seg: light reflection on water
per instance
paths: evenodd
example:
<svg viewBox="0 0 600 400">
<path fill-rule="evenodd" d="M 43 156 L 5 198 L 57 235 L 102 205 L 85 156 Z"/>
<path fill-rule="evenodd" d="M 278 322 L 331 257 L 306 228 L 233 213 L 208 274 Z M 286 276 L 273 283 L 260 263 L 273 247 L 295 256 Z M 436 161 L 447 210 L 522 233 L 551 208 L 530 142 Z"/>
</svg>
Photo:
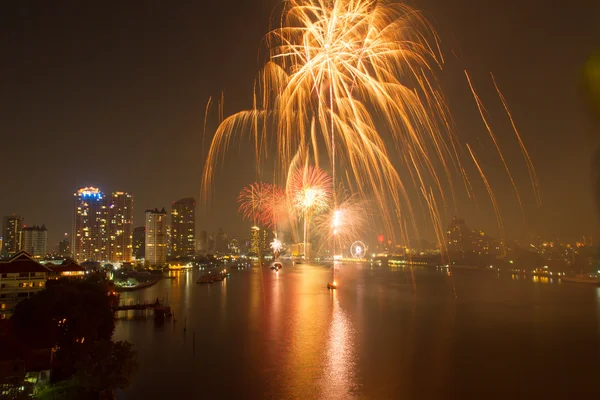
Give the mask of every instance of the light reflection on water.
<svg viewBox="0 0 600 400">
<path fill-rule="evenodd" d="M 285 265 L 280 272 L 257 268 L 233 271 L 227 281 L 208 285 L 194 283 L 203 271 L 177 273 L 177 279 L 163 280 L 148 289 L 123 294 L 123 302 L 167 299 L 177 318 L 156 326 L 151 316 L 129 319 L 123 315 L 116 323 L 115 340 L 130 340 L 138 351 L 139 371 L 127 392 L 118 394 L 118 399 L 183 398 L 307 399 L 320 398 L 469 398 L 472 393 L 487 399 L 492 392 L 503 398 L 528 396 L 537 399 L 546 392 L 548 398 L 567 397 L 600 389 L 589 384 L 600 370 L 600 288 L 561 284 L 544 284 L 540 281 L 488 273 L 454 271 L 451 279 L 445 271 L 430 271 L 414 268 L 415 287 L 410 269 L 392 271 L 384 267 L 367 265 L 344 265 L 336 276 L 340 288 L 331 292 L 325 287 L 331 276 L 330 268 L 302 264 L 295 266 Z M 559 381 L 565 385 L 529 385 L 530 382 Z M 501 377 L 528 376 L 526 380 Z"/>
<path fill-rule="evenodd" d="M 331 322 L 326 342 L 326 362 L 320 384 L 321 387 L 320 398 L 325 398 L 332 399 L 337 398 L 344 399 L 351 398 L 356 391 L 358 385 L 355 374 L 355 354 L 354 350 L 355 342 L 355 336 L 351 322 L 342 309 L 339 303 L 338 294 L 338 290 L 332 290 L 331 294 L 333 305 Z"/>
</svg>

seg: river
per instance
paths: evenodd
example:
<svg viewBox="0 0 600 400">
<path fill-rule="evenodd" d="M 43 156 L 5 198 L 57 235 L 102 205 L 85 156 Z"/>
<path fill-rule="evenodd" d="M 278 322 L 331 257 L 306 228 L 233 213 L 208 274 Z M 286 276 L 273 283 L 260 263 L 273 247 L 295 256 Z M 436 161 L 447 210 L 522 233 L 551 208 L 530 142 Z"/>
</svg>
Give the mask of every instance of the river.
<svg viewBox="0 0 600 400">
<path fill-rule="evenodd" d="M 343 265 L 337 275 L 338 289 L 330 292 L 326 287 L 332 272 L 327 266 L 287 265 L 279 272 L 257 267 L 232 272 L 226 281 L 203 285 L 194 283 L 201 273 L 197 270 L 177 273 L 177 279 L 166 279 L 147 289 L 122 294 L 122 302 L 165 299 L 174 311 L 174 318 L 160 325 L 150 316 L 144 317 L 131 312 L 118 314 L 114 339 L 133 342 L 140 367 L 130 387 L 116 396 L 121 399 L 241 398 L 248 399 L 356 399 L 541 398 L 581 398 L 600 394 L 600 288 L 478 271 L 456 271 L 451 276 L 446 270 L 393 268 L 363 264 Z"/>
</svg>

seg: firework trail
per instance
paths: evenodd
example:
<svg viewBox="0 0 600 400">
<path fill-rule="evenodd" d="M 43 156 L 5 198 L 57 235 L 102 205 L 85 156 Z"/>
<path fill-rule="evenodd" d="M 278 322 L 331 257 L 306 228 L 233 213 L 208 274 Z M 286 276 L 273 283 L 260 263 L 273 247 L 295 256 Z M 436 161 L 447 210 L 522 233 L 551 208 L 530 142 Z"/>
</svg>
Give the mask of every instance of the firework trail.
<svg viewBox="0 0 600 400">
<path fill-rule="evenodd" d="M 309 237 L 310 219 L 313 214 L 317 214 L 327 210 L 331 207 L 332 197 L 333 193 L 331 177 L 324 171 L 318 167 L 306 165 L 290 173 L 291 177 L 288 181 L 286 190 L 289 205 L 297 214 L 303 218 L 303 236 L 305 259 L 309 258 L 307 243 L 309 243 Z"/>
<path fill-rule="evenodd" d="M 265 40 L 269 58 L 255 82 L 253 107 L 223 119 L 216 131 L 207 156 L 202 185 L 205 195 L 212 184 L 215 167 L 237 134 L 252 137 L 259 168 L 269 154 L 275 164 L 275 182 L 285 184 L 290 209 L 303 210 L 305 226 L 310 215 L 305 202 L 315 202 L 317 194 L 311 191 L 290 195 L 290 188 L 297 187 L 295 170 L 297 165 L 307 165 L 311 159 L 318 169 L 324 156 L 333 176 L 342 176 L 344 185 L 363 200 L 368 199 L 381 217 L 389 236 L 394 237 L 395 229 L 401 229 L 400 238 L 406 242 L 410 232 L 419 237 L 408 187 L 417 184 L 417 193 L 422 193 L 433 220 L 440 245 L 444 244 L 440 213 L 454 197 L 453 170 L 461 176 L 469 196 L 474 194 L 461 159 L 464 149 L 451 130 L 451 117 L 434 75 L 443 61 L 434 29 L 418 11 L 404 4 L 383 0 L 289 0 L 284 3 L 280 26 L 267 34 Z M 493 133 L 488 130 L 495 144 L 522 206 L 516 186 Z M 480 111 L 482 106 L 473 90 Z"/>
<path fill-rule="evenodd" d="M 315 230 L 321 239 L 321 245 L 339 249 L 347 248 L 355 241 L 365 236 L 365 230 L 372 216 L 370 212 L 369 202 L 364 200 L 359 196 L 355 194 L 353 195 L 344 195 L 340 196 L 338 205 L 315 217 L 314 222 Z M 335 239 L 335 247 L 331 245 Z"/>
</svg>

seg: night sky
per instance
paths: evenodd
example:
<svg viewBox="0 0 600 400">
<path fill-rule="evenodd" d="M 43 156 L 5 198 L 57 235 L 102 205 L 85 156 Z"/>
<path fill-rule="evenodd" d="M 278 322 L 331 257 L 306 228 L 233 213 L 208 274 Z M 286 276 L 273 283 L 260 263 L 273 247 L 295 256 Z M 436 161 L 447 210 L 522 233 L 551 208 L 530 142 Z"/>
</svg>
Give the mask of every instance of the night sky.
<svg viewBox="0 0 600 400">
<path fill-rule="evenodd" d="M 4 1 L 0 7 L 0 124 L 3 174 L 0 214 L 20 213 L 26 224 L 47 224 L 51 249 L 65 232 L 71 233 L 73 191 L 82 186 L 97 186 L 107 192 L 120 189 L 135 196 L 135 226 L 143 225 L 143 209 L 166 206 L 183 197 L 199 197 L 202 168 L 204 110 L 209 97 L 218 98 L 224 91 L 226 115 L 251 105 L 253 79 L 265 58 L 261 43 L 278 0 L 128 1 Z M 596 0 L 574 0 L 553 8 L 551 2 L 537 0 L 507 1 L 421 0 L 409 3 L 424 11 L 440 34 L 446 65 L 438 76 L 456 122 L 458 137 L 473 142 L 488 137 L 462 72 L 467 68 L 489 113 L 524 199 L 527 222 L 523 219 L 512 190 L 490 145 L 477 149 L 485 169 L 493 179 L 508 237 L 523 239 L 528 231 L 569 239 L 591 234 L 600 238 L 599 222 L 591 187 L 591 157 L 597 147 L 599 127 L 584 104 L 579 82 L 583 63 L 600 44 L 600 3 Z M 248 225 L 237 215 L 236 197 L 241 188 L 257 178 L 245 143 L 232 147 L 213 192 L 213 203 L 199 215 L 198 228 L 214 231 L 221 227 L 230 234 L 246 235 Z M 528 183 L 528 176 L 508 121 L 488 75 L 492 71 L 506 98 L 539 175 L 543 206 L 538 210 Z M 497 233 L 493 212 L 482 192 L 479 209 L 459 198 L 459 212 L 470 226 Z M 217 117 L 214 112 L 207 135 L 213 133 Z"/>
</svg>

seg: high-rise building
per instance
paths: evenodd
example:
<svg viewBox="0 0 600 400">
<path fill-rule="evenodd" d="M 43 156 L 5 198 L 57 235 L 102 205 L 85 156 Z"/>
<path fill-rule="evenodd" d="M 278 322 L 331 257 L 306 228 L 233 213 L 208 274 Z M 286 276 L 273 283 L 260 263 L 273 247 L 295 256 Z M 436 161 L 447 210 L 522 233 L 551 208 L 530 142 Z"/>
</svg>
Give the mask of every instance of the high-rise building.
<svg viewBox="0 0 600 400">
<path fill-rule="evenodd" d="M 200 233 L 198 241 L 199 241 L 198 246 L 199 251 L 202 253 L 207 253 L 208 251 L 208 234 L 206 230 L 202 230 Z"/>
<path fill-rule="evenodd" d="M 219 253 L 223 254 L 228 253 L 228 246 L 229 242 L 228 239 L 228 235 L 220 228 L 219 227 L 219 231 L 216 237 L 216 251 Z"/>
<path fill-rule="evenodd" d="M 127 193 L 121 192 L 113 192 L 108 209 L 109 211 L 109 249 L 108 260 L 112 262 L 131 262 L 133 254 L 133 196 Z"/>
<path fill-rule="evenodd" d="M 29 254 L 34 258 L 44 258 L 47 254 L 47 230 L 45 225 L 40 226 L 23 227 L 21 234 L 21 249 Z"/>
<path fill-rule="evenodd" d="M 146 229 L 144 225 L 140 227 L 136 227 L 133 232 L 133 257 L 137 260 L 145 258 L 145 233 Z"/>
<path fill-rule="evenodd" d="M 104 195 L 98 188 L 90 187 L 80 189 L 74 193 L 74 214 L 72 239 L 73 257 L 77 262 L 92 261 L 104 261 L 108 260 L 109 251 L 109 242 L 108 211 L 107 202 Z"/>
<path fill-rule="evenodd" d="M 70 243 L 68 239 L 67 233 L 65 233 L 64 238 L 64 239 L 59 242 L 58 245 L 58 255 L 61 257 L 72 257 L 72 253 Z"/>
<path fill-rule="evenodd" d="M 156 209 L 152 210 L 150 209 L 145 211 L 146 219 L 145 252 L 145 259 L 152 265 L 161 265 L 166 263 L 167 249 L 167 213 L 164 208 L 161 210 Z"/>
<path fill-rule="evenodd" d="M 252 226 L 251 231 L 249 253 L 254 253 L 254 254 L 263 256 L 269 252 L 269 231 L 265 229 L 262 229 L 257 226 Z"/>
<path fill-rule="evenodd" d="M 469 240 L 471 235 L 471 232 L 466 225 L 464 219 L 454 217 L 451 221 L 449 225 L 446 233 L 447 243 L 447 250 L 452 253 L 457 253 L 462 254 L 466 251 L 469 244 Z"/>
<path fill-rule="evenodd" d="M 229 253 L 234 254 L 240 254 L 240 248 L 239 239 L 235 237 L 229 241 L 228 249 L 229 247 Z"/>
<path fill-rule="evenodd" d="M 20 242 L 21 238 L 21 233 L 23 226 L 23 218 L 20 217 L 13 214 L 12 216 L 5 216 L 3 220 L 3 229 L 2 234 L 3 238 L 2 247 L 2 254 L 6 256 L 17 253 L 21 246 Z"/>
<path fill-rule="evenodd" d="M 193 257 L 195 253 L 196 241 L 195 227 L 196 223 L 195 218 L 196 203 L 194 198 L 184 198 L 173 203 L 171 210 L 171 256 L 177 258 L 186 258 Z"/>
<path fill-rule="evenodd" d="M 92 261 L 127 262 L 131 261 L 133 248 L 132 238 L 133 232 L 133 196 L 123 192 L 115 192 L 106 197 L 98 188 L 87 187 L 80 189 L 74 193 L 74 213 L 72 243 L 73 257 L 77 262 Z"/>
</svg>

